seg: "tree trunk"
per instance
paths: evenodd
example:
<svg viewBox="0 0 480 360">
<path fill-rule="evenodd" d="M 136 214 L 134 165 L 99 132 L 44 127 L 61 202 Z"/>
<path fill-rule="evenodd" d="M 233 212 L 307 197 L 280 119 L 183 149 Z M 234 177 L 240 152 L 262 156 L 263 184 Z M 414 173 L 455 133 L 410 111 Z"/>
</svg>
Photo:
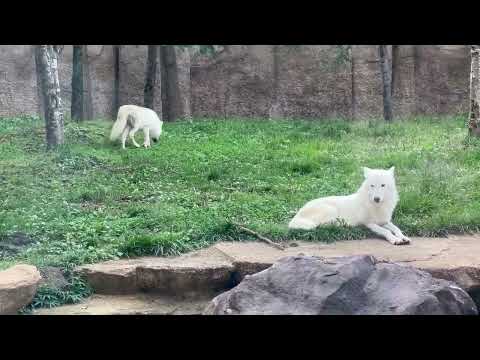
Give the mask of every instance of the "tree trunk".
<svg viewBox="0 0 480 360">
<path fill-rule="evenodd" d="M 83 112 L 84 116 L 84 119 L 93 119 L 94 115 L 93 103 L 92 94 L 92 77 L 90 73 L 90 68 L 88 52 L 88 45 L 83 45 L 83 72 L 84 90 L 83 94 L 84 94 L 83 100 L 84 104 Z"/>
<path fill-rule="evenodd" d="M 272 59 L 273 75 L 272 73 L 273 79 L 273 86 L 272 93 L 273 91 L 269 112 L 269 119 L 279 118 L 282 116 L 281 111 L 281 106 L 279 96 L 279 77 L 280 73 L 279 66 L 280 58 L 279 49 L 279 45 L 273 45 L 272 52 L 273 57 Z"/>
<path fill-rule="evenodd" d="M 162 120 L 168 121 L 168 106 L 169 108 L 167 93 L 167 78 L 166 63 L 165 45 L 159 47 L 159 53 L 160 63 L 159 61 L 160 69 L 160 75 L 161 79 L 160 80 L 162 108 Z"/>
<path fill-rule="evenodd" d="M 175 48 L 171 45 L 166 45 L 161 47 L 162 77 L 162 101 L 164 101 L 162 104 L 163 118 L 168 121 L 173 121 L 182 116 L 180 109 L 181 106 L 180 99 L 176 58 Z"/>
<path fill-rule="evenodd" d="M 80 121 L 84 121 L 84 90 L 83 57 L 83 52 L 84 46 L 80 45 L 73 45 L 73 57 L 72 80 L 72 87 L 71 110 L 71 116 L 72 120 Z"/>
<path fill-rule="evenodd" d="M 357 102 L 356 93 L 355 72 L 355 60 L 353 52 L 353 45 L 351 45 L 349 51 L 350 51 L 351 71 L 351 88 L 352 88 L 351 92 L 352 112 L 352 118 L 354 121 L 357 117 Z"/>
<path fill-rule="evenodd" d="M 117 115 L 119 107 L 120 107 L 120 45 L 115 45 L 113 46 L 114 64 L 114 83 L 113 106 L 113 119 L 116 120 Z"/>
<path fill-rule="evenodd" d="M 469 122 L 469 134 L 471 135 L 480 136 L 480 129 L 478 128 L 478 124 L 480 120 L 480 45 L 471 45 L 471 61 L 470 84 L 470 99 Z"/>
<path fill-rule="evenodd" d="M 47 148 L 52 149 L 64 143 L 64 117 L 60 92 L 60 86 L 58 74 L 58 57 L 60 50 L 57 46 L 51 45 L 37 45 L 36 50 L 38 54 L 35 59 L 39 61 L 37 68 L 39 72 L 37 79 L 39 80 L 42 91 L 44 102 L 44 107 L 46 127 L 46 134 Z"/>
<path fill-rule="evenodd" d="M 389 65 L 388 61 L 386 45 L 379 45 L 379 55 L 381 72 L 382 76 L 383 88 L 383 97 L 384 119 L 387 121 L 391 121 L 393 117 L 391 91 L 391 77 Z"/>
<path fill-rule="evenodd" d="M 144 93 L 144 106 L 153 110 L 154 110 L 154 101 L 156 78 L 157 65 L 158 51 L 158 45 L 148 45 L 147 65 L 146 70 L 145 82 Z"/>
<path fill-rule="evenodd" d="M 392 97 L 394 95 L 395 81 L 397 77 L 398 68 L 399 64 L 400 57 L 400 46 L 398 45 L 392 45 L 392 59 L 391 80 L 391 93 Z"/>
</svg>

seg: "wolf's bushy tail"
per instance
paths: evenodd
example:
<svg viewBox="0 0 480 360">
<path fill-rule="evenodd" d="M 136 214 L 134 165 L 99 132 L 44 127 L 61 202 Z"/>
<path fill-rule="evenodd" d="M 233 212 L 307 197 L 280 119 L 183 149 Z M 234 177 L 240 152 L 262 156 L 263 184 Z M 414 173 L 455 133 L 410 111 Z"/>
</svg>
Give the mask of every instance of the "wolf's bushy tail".
<svg viewBox="0 0 480 360">
<path fill-rule="evenodd" d="M 119 111 L 118 112 L 117 119 L 115 122 L 111 131 L 110 138 L 111 141 L 114 141 L 120 138 L 121 135 L 127 124 L 127 122 L 128 112 L 120 107 Z"/>
</svg>

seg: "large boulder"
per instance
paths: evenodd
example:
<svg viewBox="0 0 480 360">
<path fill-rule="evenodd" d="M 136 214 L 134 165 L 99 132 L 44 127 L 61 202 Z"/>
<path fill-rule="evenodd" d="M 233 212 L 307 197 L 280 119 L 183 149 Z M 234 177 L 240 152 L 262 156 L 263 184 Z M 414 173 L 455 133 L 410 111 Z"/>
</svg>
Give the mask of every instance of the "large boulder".
<svg viewBox="0 0 480 360">
<path fill-rule="evenodd" d="M 21 264 L 14 266 L 6 270 L 0 272 L 0 315 L 5 314 L 15 314 L 18 310 L 27 305 L 32 301 L 36 293 L 41 277 L 40 273 L 35 266 Z"/>
<path fill-rule="evenodd" d="M 380 262 L 371 256 L 357 256 L 326 258 L 311 256 L 292 256 L 281 259 L 267 269 L 253 275 L 247 275 L 238 286 L 214 298 L 205 310 L 203 314 L 274 315 L 348 315 L 388 315 L 440 315 L 455 314 L 476 315 L 478 312 L 475 304 L 468 294 L 453 282 L 434 278 L 428 273 L 409 266 L 386 262 Z"/>
</svg>

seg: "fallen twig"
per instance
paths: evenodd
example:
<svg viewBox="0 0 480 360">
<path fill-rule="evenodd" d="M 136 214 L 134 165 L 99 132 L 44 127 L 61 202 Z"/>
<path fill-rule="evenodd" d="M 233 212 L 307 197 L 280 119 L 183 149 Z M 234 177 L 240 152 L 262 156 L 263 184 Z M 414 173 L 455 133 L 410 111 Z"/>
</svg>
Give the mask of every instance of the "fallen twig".
<svg viewBox="0 0 480 360">
<path fill-rule="evenodd" d="M 231 223 L 236 226 L 243 231 L 255 236 L 259 239 L 278 249 L 283 250 L 285 250 L 286 249 L 282 246 L 265 237 L 250 229 L 249 229 L 242 225 L 234 223 Z"/>
</svg>

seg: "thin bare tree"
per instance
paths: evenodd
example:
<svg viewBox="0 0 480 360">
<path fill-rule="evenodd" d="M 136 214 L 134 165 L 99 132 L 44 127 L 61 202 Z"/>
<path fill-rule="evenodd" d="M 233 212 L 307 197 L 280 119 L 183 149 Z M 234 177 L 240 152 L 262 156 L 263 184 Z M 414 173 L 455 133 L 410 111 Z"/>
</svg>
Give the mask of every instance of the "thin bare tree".
<svg viewBox="0 0 480 360">
<path fill-rule="evenodd" d="M 113 104 L 113 108 L 112 113 L 113 119 L 116 119 L 119 107 L 120 107 L 120 55 L 121 57 L 120 49 L 120 45 L 113 45 L 114 68 L 114 83 Z"/>
<path fill-rule="evenodd" d="M 348 47 L 349 51 L 349 54 L 351 66 L 351 102 L 352 120 L 355 120 L 357 117 L 357 103 L 356 90 L 355 73 L 356 69 L 355 68 L 355 60 L 353 48 L 353 44 Z"/>
<path fill-rule="evenodd" d="M 471 60 L 470 83 L 470 98 L 469 121 L 468 127 L 469 129 L 469 135 L 480 136 L 480 128 L 478 128 L 479 123 L 480 119 L 480 45 L 471 45 Z"/>
<path fill-rule="evenodd" d="M 271 119 L 278 118 L 282 116 L 280 108 L 281 108 L 280 99 L 280 90 L 279 85 L 280 85 L 279 81 L 280 71 L 280 55 L 279 51 L 280 45 L 273 45 L 272 49 L 273 81 L 273 88 L 270 106 L 269 113 L 269 118 Z"/>
<path fill-rule="evenodd" d="M 156 81 L 157 64 L 159 53 L 158 48 L 160 47 L 157 45 L 148 45 L 147 56 L 147 62 L 145 79 L 144 94 L 144 106 L 154 110 L 154 101 Z"/>
<path fill-rule="evenodd" d="M 174 121 L 182 116 L 181 108 L 182 108 L 179 84 L 176 53 L 175 47 L 171 45 L 162 45 L 160 49 L 161 77 L 162 101 L 162 116 L 165 121 Z"/>
<path fill-rule="evenodd" d="M 72 87 L 71 110 L 71 116 L 72 120 L 80 121 L 84 121 L 84 86 L 83 63 L 83 45 L 73 45 L 73 55 L 72 78 Z"/>
<path fill-rule="evenodd" d="M 395 83 L 397 79 L 397 76 L 400 59 L 400 46 L 398 45 L 392 45 L 392 56 L 391 77 L 391 94 L 393 97 L 394 93 Z"/>
<path fill-rule="evenodd" d="M 384 119 L 387 121 L 392 121 L 393 117 L 392 95 L 391 78 L 391 70 L 389 65 L 387 49 L 387 45 L 379 45 L 378 47 L 380 66 L 381 73 L 382 77 L 383 89 L 383 105 Z"/>
</svg>

